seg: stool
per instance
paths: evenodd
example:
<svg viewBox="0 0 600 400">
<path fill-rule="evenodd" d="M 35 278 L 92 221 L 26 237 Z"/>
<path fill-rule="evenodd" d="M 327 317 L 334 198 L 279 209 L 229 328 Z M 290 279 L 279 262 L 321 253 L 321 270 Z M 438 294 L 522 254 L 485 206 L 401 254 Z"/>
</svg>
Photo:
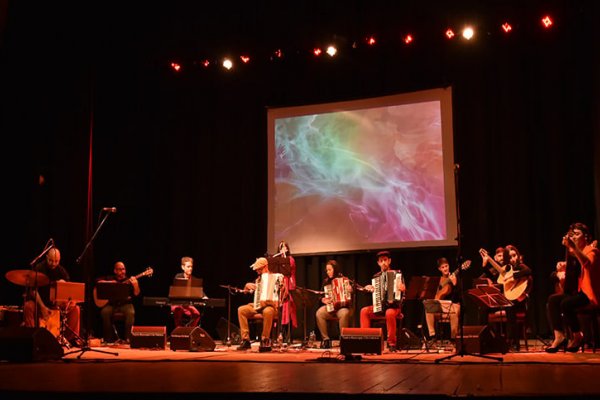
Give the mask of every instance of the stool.
<svg viewBox="0 0 600 400">
<path fill-rule="evenodd" d="M 525 347 L 527 352 L 529 350 L 528 346 L 527 333 L 528 326 L 527 321 L 527 315 L 526 311 L 518 311 L 516 314 L 516 318 L 517 330 L 521 333 L 521 337 L 519 339 L 523 339 L 525 343 Z M 500 326 L 502 332 L 502 327 L 507 321 L 506 311 L 503 310 L 488 313 L 488 324 L 492 325 L 492 324 Z"/>
<path fill-rule="evenodd" d="M 122 340 L 119 334 L 117 329 L 116 322 L 121 321 L 125 321 L 125 314 L 119 311 L 117 311 L 113 313 L 112 318 L 112 325 L 114 334 L 116 339 L 118 340 Z M 127 336 L 127 332 L 125 332 L 125 336 Z"/>
<path fill-rule="evenodd" d="M 588 345 L 588 349 L 590 342 L 594 353 L 595 353 L 598 341 L 598 337 L 600 333 L 598 321 L 598 317 L 600 316 L 600 307 L 592 305 L 588 305 L 577 310 L 577 315 L 579 319 L 581 324 L 581 328 L 584 333 L 584 341 L 583 346 Z"/>
</svg>

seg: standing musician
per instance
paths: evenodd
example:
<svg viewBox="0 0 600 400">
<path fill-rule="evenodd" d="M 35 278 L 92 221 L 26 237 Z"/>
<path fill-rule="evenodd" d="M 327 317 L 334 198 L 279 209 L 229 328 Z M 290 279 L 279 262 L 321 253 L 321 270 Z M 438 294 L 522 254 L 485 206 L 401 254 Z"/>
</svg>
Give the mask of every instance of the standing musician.
<svg viewBox="0 0 600 400">
<path fill-rule="evenodd" d="M 129 277 L 127 275 L 125 264 L 118 260 L 114 265 L 114 276 L 99 280 L 96 282 L 108 282 L 129 283 L 129 296 L 126 300 L 110 301 L 105 304 L 100 311 L 103 325 L 103 338 L 105 342 L 111 342 L 114 334 L 113 327 L 114 315 L 118 312 L 123 313 L 125 318 L 124 327 L 125 327 L 126 343 L 130 342 L 131 336 L 131 328 L 133 327 L 135 316 L 135 309 L 132 301 L 134 297 L 140 294 L 139 282 L 135 276 Z"/>
<path fill-rule="evenodd" d="M 348 279 L 344 276 L 338 263 L 334 260 L 328 260 L 326 266 L 326 275 L 322 285 L 325 290 L 325 295 L 321 298 L 322 306 L 317 310 L 316 315 L 317 325 L 322 337 L 321 348 L 326 349 L 331 348 L 331 342 L 328 333 L 327 324 L 327 320 L 339 320 L 339 326 L 340 334 L 344 327 L 349 327 L 353 311 L 351 303 L 352 288 Z M 335 287 L 343 291 L 350 298 L 343 299 L 343 306 L 337 306 L 334 304 L 333 287 L 334 284 L 341 283 Z M 328 288 L 332 288 L 332 293 L 328 294 Z"/>
<path fill-rule="evenodd" d="M 401 302 L 395 301 L 390 301 L 386 299 L 381 299 L 382 311 L 385 314 L 386 324 L 388 349 L 391 353 L 397 351 L 396 342 L 397 344 L 396 329 L 396 320 L 401 313 Z M 377 262 L 381 270 L 372 277 L 377 279 L 387 272 L 395 272 L 400 275 L 400 279 L 397 279 L 394 284 L 394 291 L 402 294 L 406 291 L 406 287 L 400 271 L 391 269 L 391 255 L 389 251 L 385 250 L 377 253 Z M 374 309 L 374 305 L 363 307 L 360 312 L 360 328 L 370 328 L 371 318 L 375 317 Z M 375 292 L 375 287 L 371 284 L 364 287 L 365 291 Z"/>
<path fill-rule="evenodd" d="M 438 312 L 426 312 L 426 320 L 428 329 L 429 337 L 435 339 L 436 332 L 435 327 L 436 319 L 446 316 L 449 318 L 451 330 L 451 337 L 454 341 L 457 335 L 459 323 L 460 303 L 460 295 L 457 284 L 459 279 L 456 274 L 457 271 L 450 273 L 450 268 L 448 260 L 444 257 L 437 260 L 438 269 L 442 275 L 435 296 L 435 300 L 445 300 L 452 301 L 448 309 L 443 309 L 442 313 Z M 464 263 L 463 268 L 468 264 Z"/>
<path fill-rule="evenodd" d="M 577 222 L 570 225 L 568 233 L 562 239 L 562 244 L 566 250 L 565 260 L 557 263 L 556 268 L 559 279 L 564 281 L 561 293 L 555 293 L 548 298 L 547 305 L 548 320 L 553 330 L 554 338 L 552 344 L 544 350 L 549 353 L 556 353 L 561 346 L 570 352 L 577 352 L 584 342 L 577 314 L 579 308 L 587 306 L 597 306 L 600 293 L 600 251 L 592 244 L 588 227 L 584 223 Z M 572 340 L 567 344 L 567 338 L 565 334 L 565 328 L 569 328 L 572 333 Z"/>
<path fill-rule="evenodd" d="M 275 284 L 272 288 L 274 292 L 278 293 L 277 298 L 264 301 L 259 301 L 259 304 L 251 303 L 238 307 L 238 317 L 242 341 L 236 350 L 249 350 L 251 346 L 249 338 L 249 331 L 248 318 L 260 313 L 263 317 L 263 322 L 261 340 L 259 348 L 259 352 L 266 352 L 271 351 L 271 345 L 270 336 L 274 318 L 278 315 L 278 311 L 279 303 L 287 298 L 288 293 L 283 281 L 283 274 L 278 274 L 270 273 L 267 259 L 263 257 L 257 259 L 255 263 L 250 266 L 258 275 L 256 282 L 249 282 L 244 285 L 244 293 L 255 292 L 255 298 L 259 297 L 257 290 L 261 285 L 267 290 L 266 286 L 272 282 Z M 267 278 L 270 282 L 263 281 Z"/>
<path fill-rule="evenodd" d="M 35 310 L 37 301 L 37 317 L 43 326 L 52 331 L 49 327 L 53 324 L 60 331 L 60 315 L 58 311 L 51 308 L 50 295 L 49 287 L 38 288 L 36 294 L 28 293 L 26 301 L 24 305 L 24 325 L 28 327 L 36 327 L 36 319 Z M 65 282 L 71 280 L 67 271 L 60 263 L 61 259 L 61 254 L 58 248 L 53 247 L 46 253 L 45 260 L 34 266 L 34 270 L 47 276 L 51 283 L 56 282 Z M 76 342 L 79 335 L 80 323 L 80 307 L 70 302 L 64 306 L 63 312 L 66 312 L 66 321 L 68 329 L 65 333 L 65 338 L 71 342 Z M 53 332 L 56 336 L 60 332 Z M 50 320 L 56 317 L 55 321 Z"/>
</svg>

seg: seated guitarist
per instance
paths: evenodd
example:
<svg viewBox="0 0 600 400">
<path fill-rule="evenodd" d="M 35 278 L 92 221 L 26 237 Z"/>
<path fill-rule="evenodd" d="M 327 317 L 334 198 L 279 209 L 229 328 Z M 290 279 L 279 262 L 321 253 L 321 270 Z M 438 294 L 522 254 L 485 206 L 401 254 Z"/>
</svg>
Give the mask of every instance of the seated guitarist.
<svg viewBox="0 0 600 400">
<path fill-rule="evenodd" d="M 513 306 L 506 309 L 507 327 L 509 342 L 514 349 L 518 351 L 520 347 L 519 342 L 519 334 L 517 329 L 516 316 L 518 312 L 526 312 L 528 297 L 532 287 L 532 271 L 523 261 L 523 257 L 517 248 L 513 245 L 509 245 L 505 247 L 508 252 L 509 258 L 506 268 L 507 272 L 512 272 L 512 274 L 507 276 L 504 282 L 504 286 L 505 292 L 508 283 L 515 282 L 527 281 L 527 286 L 524 293 L 516 299 L 512 300 Z"/>
<path fill-rule="evenodd" d="M 140 295 L 140 289 L 138 281 L 135 276 L 129 277 L 127 275 L 125 264 L 119 261 L 114 264 L 114 276 L 107 277 L 96 282 L 110 282 L 127 283 L 131 285 L 129 291 L 130 295 L 127 300 L 110 301 L 105 304 L 100 311 L 103 325 L 103 338 L 105 342 L 113 342 L 115 333 L 113 328 L 114 316 L 117 312 L 124 314 L 125 319 L 124 321 L 126 338 L 124 342 L 129 342 L 131 335 L 131 329 L 134 323 L 135 313 L 135 309 L 132 301 L 134 297 Z"/>
<path fill-rule="evenodd" d="M 35 309 L 37 301 L 37 316 L 41 322 L 40 327 L 44 327 L 50 330 L 56 337 L 60 332 L 60 315 L 58 311 L 51 309 L 50 294 L 49 287 L 52 285 L 49 285 L 38 288 L 37 294 L 28 293 L 26 301 L 24 305 L 24 325 L 28 327 L 36 327 Z M 53 247 L 46 253 L 45 260 L 34 266 L 34 270 L 46 275 L 49 279 L 51 284 L 58 281 L 64 282 L 71 280 L 67 271 L 60 263 L 61 259 L 61 254 L 58 248 Z M 80 309 L 78 305 L 69 303 L 64 306 L 67 328 L 64 335 L 66 339 L 76 345 L 77 339 L 79 337 L 80 319 Z"/>
<path fill-rule="evenodd" d="M 451 337 L 454 341 L 458 332 L 460 309 L 459 297 L 460 295 L 457 284 L 458 282 L 457 271 L 451 274 L 448 260 L 444 257 L 437 260 L 438 269 L 442 275 L 435 296 L 435 300 L 449 300 L 453 302 L 448 310 L 444 309 L 443 313 L 435 312 L 426 312 L 426 320 L 430 339 L 434 342 L 436 337 L 435 324 L 436 320 L 441 318 L 443 319 L 448 318 L 450 322 L 451 333 Z"/>
</svg>

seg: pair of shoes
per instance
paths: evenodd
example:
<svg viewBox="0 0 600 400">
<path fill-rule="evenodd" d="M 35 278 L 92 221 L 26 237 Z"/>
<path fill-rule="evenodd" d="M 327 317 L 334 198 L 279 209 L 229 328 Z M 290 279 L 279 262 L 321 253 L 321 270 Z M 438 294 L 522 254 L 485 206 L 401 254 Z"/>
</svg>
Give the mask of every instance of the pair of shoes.
<svg viewBox="0 0 600 400">
<path fill-rule="evenodd" d="M 426 342 L 426 345 L 427 349 L 437 349 L 439 346 L 438 342 L 434 337 Z"/>
<path fill-rule="evenodd" d="M 269 338 L 263 338 L 259 347 L 259 352 L 269 352 L 272 350 L 271 346 L 271 342 Z"/>
<path fill-rule="evenodd" d="M 240 344 L 237 348 L 237 350 L 241 351 L 246 350 L 250 350 L 251 348 L 251 344 L 249 340 L 242 340 Z"/>
<path fill-rule="evenodd" d="M 332 347 L 330 340 L 331 339 L 324 339 L 321 343 L 320 349 L 331 349 Z"/>
<path fill-rule="evenodd" d="M 564 352 L 565 351 L 567 347 L 568 340 L 565 337 L 558 345 L 554 346 L 552 346 L 552 345 L 546 348 L 545 347 L 545 352 L 550 353 L 557 353 L 561 347 L 562 348 Z"/>
<path fill-rule="evenodd" d="M 398 351 L 398 347 L 397 349 L 396 344 L 389 344 L 388 342 L 388 351 L 392 353 L 393 353 Z"/>
<path fill-rule="evenodd" d="M 573 341 L 572 342 L 566 349 L 567 352 L 576 353 L 578 352 L 580 348 L 581 348 L 583 352 L 583 336 L 579 336 L 581 337 L 574 337 Z"/>
</svg>

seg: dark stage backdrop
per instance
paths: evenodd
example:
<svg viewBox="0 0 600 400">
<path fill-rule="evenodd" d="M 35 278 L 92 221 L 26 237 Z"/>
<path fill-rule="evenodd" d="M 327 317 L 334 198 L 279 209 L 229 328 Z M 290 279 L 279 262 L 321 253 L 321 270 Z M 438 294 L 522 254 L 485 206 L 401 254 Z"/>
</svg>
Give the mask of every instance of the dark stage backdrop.
<svg viewBox="0 0 600 400">
<path fill-rule="evenodd" d="M 593 23 L 599 9 L 594 1 L 564 1 L 540 2 L 453 2 L 451 11 L 441 2 L 425 2 L 418 6 L 378 1 L 341 8 L 310 1 L 303 5 L 253 4 L 234 9 L 197 7 L 175 3 L 145 10 L 147 17 L 139 18 L 138 12 L 97 3 L 92 13 L 72 5 L 9 2 L 0 44 L 0 129 L 5 144 L 2 158 L 5 239 L 0 264 L 0 272 L 26 268 L 51 236 L 63 253 L 63 262 L 77 282 L 111 272 L 114 261 L 123 260 L 133 275 L 152 265 L 156 273 L 142 282 L 143 295 L 165 297 L 182 255 L 195 258 L 196 275 L 203 278 L 209 297 L 227 297 L 222 285 L 240 286 L 254 277 L 249 265 L 261 254 L 277 250 L 267 248 L 267 108 L 349 100 L 452 86 L 455 162 L 459 164 L 458 187 L 462 259 L 473 259 L 473 267 L 464 274 L 465 289 L 481 271 L 477 249 L 516 244 L 535 273 L 531 312 L 532 333 L 548 334 L 543 304 L 553 288 L 548 276 L 565 253 L 559 241 L 572 220 L 589 224 L 598 238 L 599 105 L 599 34 Z M 377 32 L 390 39 L 402 25 L 432 33 L 453 19 L 470 17 L 488 25 L 505 12 L 519 23 L 515 35 L 507 37 L 483 31 L 480 40 L 467 46 L 430 34 L 410 49 L 385 39 L 380 47 L 343 52 L 335 60 L 311 58 L 292 49 L 311 49 L 312 41 L 333 34 L 348 47 L 365 32 Z M 392 249 L 394 266 L 402 269 L 406 277 L 436 274 L 435 260 L 442 255 L 455 260 L 457 247 L 422 249 Z M 117 207 L 97 235 L 84 266 L 75 262 L 86 244 L 86 206 L 90 136 L 93 150 L 92 191 L 94 227 L 101 207 Z M 258 56 L 248 67 L 227 72 L 217 68 L 203 69 L 190 63 L 202 54 L 217 54 L 247 46 Z M 377 268 L 372 251 L 330 255 L 341 261 L 348 275 L 365 285 Z M 298 257 L 297 285 L 319 290 L 327 255 Z M 166 324 L 167 312 L 138 305 L 136 324 Z M 0 282 L 1 304 L 20 304 L 21 289 L 3 278 Z M 537 20 L 540 9 L 560 15 L 554 31 L 544 32 L 526 18 Z M 270 49 L 287 45 L 289 58 L 269 62 Z M 213 334 L 214 323 L 226 310 L 210 310 L 203 325 Z M 186 63 L 183 71 L 176 75 L 167 65 L 174 56 Z M 308 330 L 315 329 L 313 304 L 308 311 Z M 421 321 L 418 312 L 406 316 L 413 328 Z M 251 299 L 235 296 L 232 311 L 236 306 Z M 368 303 L 368 296 L 361 296 L 359 306 Z M 477 318 L 469 313 L 467 323 Z"/>
</svg>

